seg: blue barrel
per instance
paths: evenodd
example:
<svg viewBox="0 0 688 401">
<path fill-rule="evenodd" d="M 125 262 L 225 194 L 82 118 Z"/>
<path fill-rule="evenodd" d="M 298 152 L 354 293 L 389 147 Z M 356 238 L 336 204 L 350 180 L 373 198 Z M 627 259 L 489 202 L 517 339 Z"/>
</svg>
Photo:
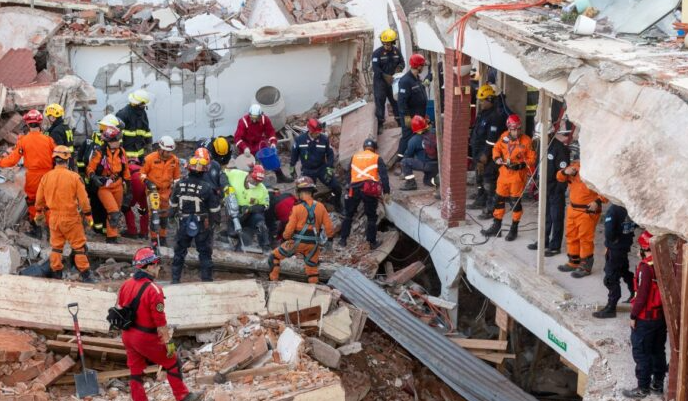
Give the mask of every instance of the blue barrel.
<svg viewBox="0 0 688 401">
<path fill-rule="evenodd" d="M 433 123 L 435 122 L 435 109 L 434 100 L 429 100 L 427 101 L 426 110 L 426 114 Z"/>
<path fill-rule="evenodd" d="M 275 149 L 271 147 L 266 147 L 261 149 L 256 153 L 256 157 L 260 162 L 266 170 L 276 170 L 280 168 L 280 160 Z"/>
</svg>

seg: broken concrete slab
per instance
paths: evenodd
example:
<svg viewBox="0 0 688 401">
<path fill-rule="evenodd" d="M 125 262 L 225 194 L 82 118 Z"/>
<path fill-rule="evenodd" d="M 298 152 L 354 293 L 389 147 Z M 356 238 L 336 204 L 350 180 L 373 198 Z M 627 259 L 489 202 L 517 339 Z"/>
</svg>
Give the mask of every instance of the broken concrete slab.
<svg viewBox="0 0 688 401">
<path fill-rule="evenodd" d="M 292 312 L 319 305 L 324 316 L 329 311 L 332 295 L 331 290 L 326 287 L 286 280 L 278 283 L 269 290 L 269 297 L 267 309 L 270 314 L 285 314 L 285 305 L 287 312 Z"/>
<path fill-rule="evenodd" d="M 362 351 L 362 346 L 360 342 L 353 342 L 351 343 L 337 348 L 337 350 L 340 354 L 345 356 L 348 355 L 355 354 L 361 351 Z"/>
<path fill-rule="evenodd" d="M 5 244 L 6 245 L 0 245 L 0 275 L 5 274 L 17 274 L 17 269 L 21 264 L 21 257 L 18 250 L 13 246 Z"/>
<path fill-rule="evenodd" d="M 4 213 L 4 217 L 0 223 L 0 228 L 3 230 L 14 226 L 25 216 L 27 209 L 24 190 L 23 191 L 26 170 L 22 168 L 12 168 L 8 169 L 0 169 L 0 199 L 0 209 Z"/>
<path fill-rule="evenodd" d="M 213 14 L 201 14 L 184 21 L 184 29 L 187 35 L 205 44 L 211 50 L 215 52 L 222 57 L 229 53 L 229 48 L 231 45 L 231 33 L 237 30 L 220 18 Z"/>
<path fill-rule="evenodd" d="M 12 329 L 0 329 L 0 362 L 24 362 L 31 358 L 36 354 L 37 350 L 32 344 L 33 339 L 30 335 L 20 331 Z"/>
<path fill-rule="evenodd" d="M 4 56 L 10 49 L 28 49 L 34 52 L 50 37 L 61 27 L 63 20 L 60 14 L 50 12 L 34 8 L 11 6 L 4 6 L 0 8 L 0 58 Z M 3 0 L 0 4 L 7 2 Z"/>
<path fill-rule="evenodd" d="M 304 340 L 304 339 L 290 328 L 286 328 L 279 337 L 276 350 L 279 354 L 281 361 L 290 364 L 296 364 L 299 359 L 299 353 Z"/>
<path fill-rule="evenodd" d="M 385 129 L 381 135 L 377 137 L 378 145 L 378 153 L 388 167 L 390 167 L 395 158 L 401 136 L 401 130 L 400 126 L 395 128 L 391 128 Z"/>
<path fill-rule="evenodd" d="M 340 19 L 314 22 L 284 27 L 258 28 L 239 31 L 235 34 L 238 39 L 249 41 L 256 47 L 270 47 L 297 43 L 304 44 L 316 44 L 333 42 L 337 42 L 362 36 L 371 35 L 373 30 L 366 20 L 362 18 L 344 18 Z"/>
<path fill-rule="evenodd" d="M 352 335 L 351 327 L 352 323 L 349 308 L 345 306 L 343 306 L 324 317 L 322 321 L 322 335 L 340 344 L 344 344 L 348 342 Z"/>
<path fill-rule="evenodd" d="M 311 354 L 318 362 L 329 368 L 338 369 L 341 359 L 342 354 L 338 350 L 326 343 L 314 337 L 309 337 L 307 340 L 310 346 Z"/>
<path fill-rule="evenodd" d="M 79 77 L 74 75 L 66 75 L 51 85 L 46 104 L 55 103 L 62 105 L 65 111 L 65 121 L 72 126 L 75 122 L 72 116 L 73 111 L 77 104 L 83 105 L 96 102 L 96 93 L 94 87 Z"/>
<path fill-rule="evenodd" d="M 368 138 L 376 138 L 377 134 L 377 120 L 375 116 L 375 105 L 371 102 L 354 111 L 343 116 L 341 132 L 338 151 L 339 155 L 339 163 L 342 168 L 348 168 L 353 154 L 361 150 L 364 141 Z"/>
<path fill-rule="evenodd" d="M 21 87 L 33 83 L 36 79 L 37 75 L 36 64 L 34 57 L 33 51 L 29 49 L 9 49 L 0 59 L 0 83 L 9 88 Z"/>
<path fill-rule="evenodd" d="M 161 29 L 166 29 L 174 25 L 178 21 L 179 17 L 169 6 L 165 8 L 159 9 L 152 11 L 152 17 L 158 20 L 158 27 Z"/>
</svg>

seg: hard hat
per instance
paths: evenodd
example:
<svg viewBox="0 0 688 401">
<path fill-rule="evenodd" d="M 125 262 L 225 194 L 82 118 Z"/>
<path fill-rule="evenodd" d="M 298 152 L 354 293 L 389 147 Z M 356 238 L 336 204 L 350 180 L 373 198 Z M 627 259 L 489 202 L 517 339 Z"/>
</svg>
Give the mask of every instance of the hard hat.
<svg viewBox="0 0 688 401">
<path fill-rule="evenodd" d="M 200 147 L 199 149 L 198 147 L 194 153 L 194 157 L 206 159 L 210 162 L 211 158 L 209 151 L 204 147 Z"/>
<path fill-rule="evenodd" d="M 372 139 L 369 138 L 364 141 L 363 146 L 364 149 L 369 148 L 376 150 L 378 145 L 376 141 Z"/>
<path fill-rule="evenodd" d="M 254 166 L 251 172 L 251 178 L 255 180 L 255 181 L 262 182 L 265 178 L 265 170 L 263 166 L 261 165 L 254 165 Z"/>
<path fill-rule="evenodd" d="M 409 64 L 411 68 L 420 68 L 425 65 L 426 60 L 425 60 L 424 56 L 418 53 L 413 53 L 409 60 Z"/>
<path fill-rule="evenodd" d="M 229 152 L 229 144 L 225 137 L 217 137 L 213 142 L 213 147 L 216 153 L 221 156 L 227 155 Z"/>
<path fill-rule="evenodd" d="M 166 151 L 174 151 L 176 147 L 175 141 L 174 141 L 172 137 L 168 136 L 162 136 L 158 142 L 158 144 L 160 149 Z"/>
<path fill-rule="evenodd" d="M 58 118 L 64 116 L 64 111 L 63 107 L 58 104 L 54 103 L 49 105 L 48 105 L 45 110 L 45 115 L 51 117 Z"/>
<path fill-rule="evenodd" d="M 69 159 L 71 155 L 71 151 L 67 146 L 63 145 L 59 145 L 54 148 L 53 153 L 53 158 L 58 157 L 64 160 L 68 160 Z"/>
<path fill-rule="evenodd" d="M 128 99 L 130 104 L 134 105 L 145 104 L 143 105 L 150 103 L 150 96 L 149 94 L 146 90 L 140 89 L 137 90 L 129 94 Z"/>
<path fill-rule="evenodd" d="M 297 190 L 310 190 L 314 191 L 316 188 L 316 186 L 312 178 L 307 176 L 301 176 L 296 179 L 295 184 Z"/>
<path fill-rule="evenodd" d="M 112 142 L 119 141 L 121 138 L 121 131 L 116 127 L 110 127 L 108 126 L 105 130 L 101 132 L 101 139 L 105 142 Z"/>
<path fill-rule="evenodd" d="M 198 148 L 195 152 L 193 157 L 189 159 L 188 167 L 189 171 L 202 172 L 206 172 L 209 168 L 210 160 L 210 156 L 208 150 L 204 148 Z"/>
<path fill-rule="evenodd" d="M 255 117 L 259 116 L 263 113 L 262 112 L 260 105 L 256 104 L 252 104 L 249 109 L 249 115 Z"/>
<path fill-rule="evenodd" d="M 98 123 L 99 125 L 103 125 L 109 127 L 119 128 L 120 126 L 120 122 L 121 120 L 113 114 L 106 114 Z"/>
<path fill-rule="evenodd" d="M 506 121 L 507 128 L 510 129 L 520 129 L 521 127 L 521 121 L 520 117 L 516 114 L 513 114 L 509 115 Z"/>
<path fill-rule="evenodd" d="M 380 35 L 380 41 L 384 43 L 395 42 L 397 38 L 397 34 L 393 29 L 389 28 L 383 31 Z"/>
<path fill-rule="evenodd" d="M 132 266 L 136 268 L 144 268 L 151 264 L 155 264 L 159 263 L 161 259 L 155 252 L 152 247 L 144 247 L 137 250 L 132 261 Z"/>
<path fill-rule="evenodd" d="M 25 114 L 24 113 L 23 119 L 26 124 L 40 124 L 43 120 L 43 116 L 38 110 L 32 109 Z"/>
<path fill-rule="evenodd" d="M 653 236 L 649 231 L 645 230 L 639 237 L 638 239 L 638 243 L 641 249 L 645 250 L 649 250 L 650 248 L 650 240 Z"/>
<path fill-rule="evenodd" d="M 309 119 L 307 124 L 308 130 L 309 132 L 314 133 L 321 133 L 323 128 L 323 124 L 322 124 L 316 119 L 312 118 L 310 119 Z"/>
<path fill-rule="evenodd" d="M 495 90 L 494 89 L 491 85 L 487 84 L 480 86 L 477 93 L 475 97 L 479 100 L 483 100 L 496 96 Z"/>
<path fill-rule="evenodd" d="M 425 118 L 420 116 L 421 115 L 416 115 L 412 118 L 411 123 L 411 129 L 413 133 L 421 133 L 427 129 L 429 128 L 429 126 Z"/>
</svg>

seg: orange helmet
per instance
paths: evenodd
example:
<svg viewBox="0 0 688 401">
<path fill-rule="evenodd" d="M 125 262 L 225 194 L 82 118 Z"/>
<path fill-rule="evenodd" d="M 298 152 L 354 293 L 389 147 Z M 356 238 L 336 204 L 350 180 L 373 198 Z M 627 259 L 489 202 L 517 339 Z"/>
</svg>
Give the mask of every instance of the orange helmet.
<svg viewBox="0 0 688 401">
<path fill-rule="evenodd" d="M 35 109 L 30 109 L 25 115 L 24 113 L 23 119 L 26 124 L 41 124 L 43 120 L 43 115 L 39 111 Z"/>
<path fill-rule="evenodd" d="M 68 160 L 71 156 L 71 151 L 67 146 L 63 145 L 59 145 L 54 148 L 53 153 L 53 158 L 57 157 L 64 160 Z"/>
<path fill-rule="evenodd" d="M 190 171 L 199 172 L 204 172 L 209 169 L 210 159 L 211 161 L 209 151 L 205 148 L 199 148 L 194 152 L 194 156 L 189 159 L 188 168 Z"/>
<path fill-rule="evenodd" d="M 413 133 L 420 133 L 424 131 L 429 128 L 429 126 L 426 119 L 420 115 L 416 115 L 412 118 L 411 123 L 411 129 Z"/>
<path fill-rule="evenodd" d="M 263 166 L 261 165 L 255 165 L 252 170 L 251 173 L 251 178 L 255 180 L 255 181 L 262 182 L 265 178 L 265 170 Z"/>
</svg>

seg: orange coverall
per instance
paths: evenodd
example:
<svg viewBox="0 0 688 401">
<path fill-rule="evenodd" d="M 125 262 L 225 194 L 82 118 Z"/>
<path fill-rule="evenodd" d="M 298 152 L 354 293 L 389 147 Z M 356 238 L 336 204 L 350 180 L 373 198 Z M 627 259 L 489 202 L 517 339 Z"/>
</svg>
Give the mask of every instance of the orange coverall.
<svg viewBox="0 0 688 401">
<path fill-rule="evenodd" d="M 50 266 L 53 271 L 63 270 L 62 253 L 65 242 L 69 242 L 74 252 L 74 261 L 78 271 L 83 272 L 89 269 L 89 262 L 85 253 L 86 238 L 80 212 L 88 216 L 91 212 L 89 199 L 84 185 L 78 173 L 69 170 L 66 165 L 59 165 L 44 175 L 38 187 L 36 199 L 36 208 L 39 213 L 43 213 L 46 209 L 50 209 L 51 217 L 49 222 L 50 234 L 50 242 L 52 249 L 50 256 Z"/>
<path fill-rule="evenodd" d="M 89 163 L 86 171 L 88 178 L 93 174 L 97 174 L 97 170 L 102 166 L 102 171 L 99 175 L 113 181 L 108 186 L 104 185 L 98 189 L 98 196 L 108 214 L 106 238 L 115 238 L 119 236 L 119 228 L 112 223 L 119 220 L 121 207 L 123 198 L 123 180 L 128 182 L 131 178 L 130 172 L 127 166 L 127 159 L 123 149 L 124 148 L 110 149 L 107 144 L 96 151 Z M 104 149 L 107 155 L 103 158 Z"/>
<path fill-rule="evenodd" d="M 309 225 L 303 236 L 314 236 L 316 228 L 319 231 L 324 227 L 327 237 L 331 240 L 334 235 L 333 225 L 329 215 L 324 205 L 311 199 L 298 203 L 294 206 L 289 217 L 289 220 L 283 233 L 283 237 L 286 241 L 273 251 L 268 258 L 268 262 L 272 269 L 269 277 L 272 282 L 278 280 L 280 271 L 280 264 L 282 260 L 296 254 L 304 256 L 305 272 L 308 277 L 308 283 L 318 283 L 318 273 L 320 246 L 317 240 L 299 240 L 295 238 L 307 224 L 308 212 L 304 203 L 305 201 L 311 208 L 315 202 L 314 214 L 315 220 L 315 225 Z M 298 240 L 298 245 L 294 245 Z"/>
<path fill-rule="evenodd" d="M 51 137 L 43 134 L 42 131 L 31 131 L 25 135 L 19 136 L 17 143 L 12 152 L 7 156 L 0 160 L 0 167 L 13 167 L 23 158 L 26 169 L 26 173 L 24 189 L 26 196 L 26 200 L 30 220 L 33 222 L 36 214 L 35 201 L 36 203 L 36 193 L 42 177 L 53 168 L 53 150 L 56 145 Z"/>
<path fill-rule="evenodd" d="M 158 236 L 162 238 L 166 238 L 167 219 L 169 211 L 169 202 L 172 191 L 172 186 L 175 181 L 180 179 L 181 175 L 180 164 L 178 158 L 174 155 L 170 155 L 167 160 L 162 160 L 158 151 L 145 156 L 143 168 L 141 170 L 141 181 L 145 183 L 145 180 L 149 180 L 156 186 L 160 199 L 160 233 L 151 233 L 152 240 Z"/>
<path fill-rule="evenodd" d="M 535 165 L 537 161 L 537 155 L 532 149 L 532 139 L 526 135 L 520 134 L 517 140 L 511 140 L 508 130 L 502 134 L 500 138 L 493 148 L 492 156 L 495 161 L 500 158 L 507 164 L 499 166 L 499 175 L 497 180 L 496 193 L 497 197 L 493 214 L 493 217 L 499 220 L 503 219 L 505 213 L 506 201 L 510 198 L 514 203 L 512 221 L 519 222 L 522 216 L 522 208 L 520 198 L 525 188 L 529 172 Z M 508 168 L 507 165 L 512 166 L 519 169 Z"/>
<path fill-rule="evenodd" d="M 580 161 L 573 161 L 570 166 L 578 171 L 573 175 L 564 175 L 564 169 L 557 172 L 557 180 L 560 182 L 568 182 L 570 203 L 567 208 L 566 217 L 566 230 L 567 252 L 571 265 L 575 267 L 581 260 L 594 255 L 594 244 L 595 228 L 599 220 L 601 213 L 601 203 L 606 203 L 607 199 L 587 187 L 580 177 Z M 589 203 L 597 201 L 600 205 L 595 213 L 590 213 L 587 211 Z"/>
</svg>

